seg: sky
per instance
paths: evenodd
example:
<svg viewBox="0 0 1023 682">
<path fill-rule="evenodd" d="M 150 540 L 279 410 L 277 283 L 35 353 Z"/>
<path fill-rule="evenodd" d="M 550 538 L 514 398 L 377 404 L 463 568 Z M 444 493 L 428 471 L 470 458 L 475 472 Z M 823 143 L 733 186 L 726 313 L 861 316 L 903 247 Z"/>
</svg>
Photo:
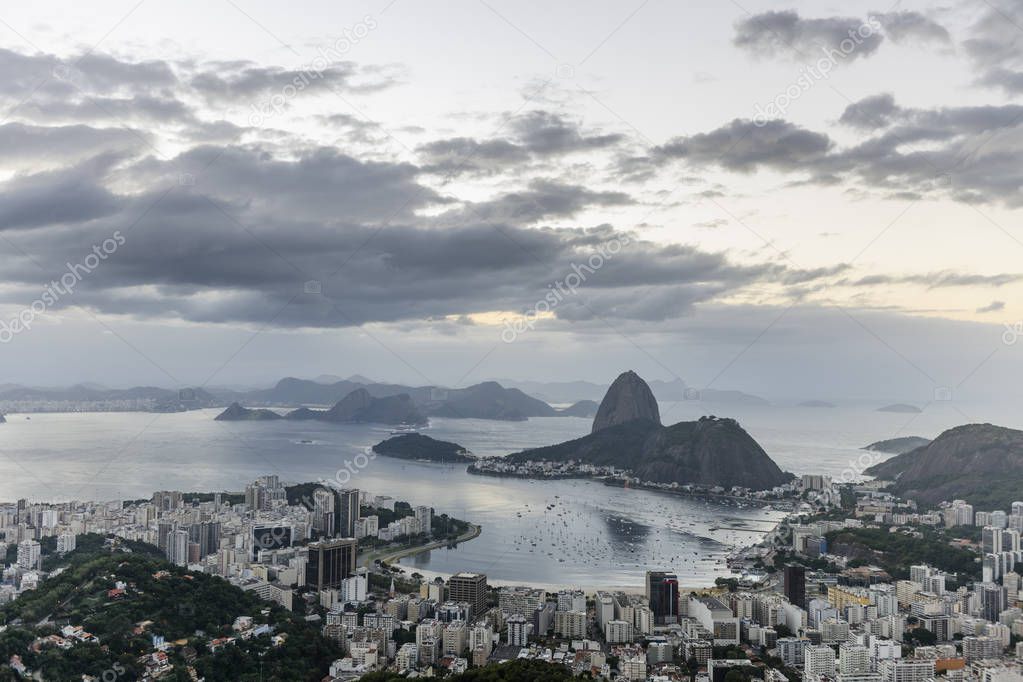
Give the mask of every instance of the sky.
<svg viewBox="0 0 1023 682">
<path fill-rule="evenodd" d="M 490 378 L 608 381 L 625 369 L 702 388 L 740 389 L 778 399 L 1005 401 L 1022 397 L 1023 193 L 1023 0 L 861 3 L 602 1 L 549 3 L 496 0 L 325 2 L 99 0 L 4 7 L 0 21 L 0 382 L 33 385 L 266 385 L 284 376 L 359 375 L 408 384 L 462 386 Z"/>
</svg>

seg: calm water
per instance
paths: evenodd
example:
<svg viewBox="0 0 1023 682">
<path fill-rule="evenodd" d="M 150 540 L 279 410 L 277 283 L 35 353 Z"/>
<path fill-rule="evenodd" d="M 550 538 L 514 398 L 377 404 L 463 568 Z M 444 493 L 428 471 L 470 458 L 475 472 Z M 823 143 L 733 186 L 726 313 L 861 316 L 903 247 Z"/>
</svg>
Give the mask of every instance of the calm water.
<svg viewBox="0 0 1023 682">
<path fill-rule="evenodd" d="M 417 503 L 484 525 L 482 536 L 453 550 L 438 550 L 406 560 L 409 566 L 425 571 L 480 570 L 498 580 L 594 586 L 639 585 L 646 568 L 672 568 L 689 585 L 707 584 L 726 570 L 720 561 L 734 546 L 757 541 L 780 516 L 777 512 L 731 506 L 665 494 L 613 488 L 589 481 L 532 481 L 471 476 L 461 467 L 407 462 L 378 456 L 353 477 L 349 485 Z M 0 500 L 128 499 L 148 496 L 158 488 L 190 491 L 239 490 L 258 475 L 277 472 L 288 483 L 333 478 L 341 465 L 389 435 L 387 427 L 330 425 L 307 422 L 229 423 L 212 421 L 218 410 L 175 414 L 109 413 L 12 416 L 0 429 Z M 798 473 L 830 473 L 837 476 L 863 453 L 858 448 L 874 440 L 903 435 L 934 436 L 943 429 L 968 420 L 953 410 L 928 409 L 923 415 L 888 414 L 849 408 L 829 409 L 771 407 L 730 410 L 783 468 Z M 434 419 L 428 435 L 462 444 L 480 455 L 496 455 L 573 438 L 589 432 L 590 421 L 576 418 L 547 418 L 518 423 Z M 697 402 L 661 405 L 665 423 L 694 418 L 708 411 Z"/>
</svg>

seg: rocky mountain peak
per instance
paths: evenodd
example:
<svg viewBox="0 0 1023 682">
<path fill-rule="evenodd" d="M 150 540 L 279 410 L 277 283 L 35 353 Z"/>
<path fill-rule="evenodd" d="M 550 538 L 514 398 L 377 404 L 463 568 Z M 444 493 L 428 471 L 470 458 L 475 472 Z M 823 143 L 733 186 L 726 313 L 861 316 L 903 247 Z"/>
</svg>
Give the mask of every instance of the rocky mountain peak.
<svg viewBox="0 0 1023 682">
<path fill-rule="evenodd" d="M 620 374 L 607 391 L 598 409 L 591 432 L 595 433 L 609 427 L 638 420 L 645 420 L 661 425 L 659 409 L 655 398 L 647 383 L 632 370 Z"/>
</svg>

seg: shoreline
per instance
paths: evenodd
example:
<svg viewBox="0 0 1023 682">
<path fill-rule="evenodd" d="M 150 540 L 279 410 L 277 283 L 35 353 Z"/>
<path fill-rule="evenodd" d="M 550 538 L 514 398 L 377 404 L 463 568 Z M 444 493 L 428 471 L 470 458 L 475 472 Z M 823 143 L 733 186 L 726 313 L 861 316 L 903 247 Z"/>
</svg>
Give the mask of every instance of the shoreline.
<svg viewBox="0 0 1023 682">
<path fill-rule="evenodd" d="M 482 526 L 468 521 L 470 530 L 451 541 L 445 540 L 438 540 L 422 545 L 395 549 L 376 555 L 372 552 L 359 559 L 360 565 L 371 567 L 378 561 L 382 564 L 394 565 L 402 559 L 435 549 L 458 545 L 472 540 L 482 535 Z"/>
</svg>

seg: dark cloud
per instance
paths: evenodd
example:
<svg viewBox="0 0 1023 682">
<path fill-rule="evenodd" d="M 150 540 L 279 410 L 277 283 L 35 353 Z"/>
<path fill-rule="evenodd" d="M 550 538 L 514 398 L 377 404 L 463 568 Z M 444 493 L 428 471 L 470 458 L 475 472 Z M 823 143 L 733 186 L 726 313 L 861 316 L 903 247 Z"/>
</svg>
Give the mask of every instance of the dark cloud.
<svg viewBox="0 0 1023 682">
<path fill-rule="evenodd" d="M 855 286 L 871 286 L 897 284 L 910 284 L 924 286 L 928 288 L 967 287 L 999 287 L 1023 281 L 1023 274 L 1007 273 L 992 275 L 966 274 L 950 271 L 940 271 L 931 273 L 908 275 L 872 275 L 848 282 L 842 282 Z"/>
<path fill-rule="evenodd" d="M 447 175 L 474 174 L 488 175 L 508 170 L 534 160 L 543 160 L 578 152 L 612 149 L 626 139 L 622 134 L 591 134 L 583 130 L 580 123 L 548 111 L 532 111 L 514 118 L 505 126 L 509 132 L 509 137 L 483 140 L 465 137 L 457 137 L 432 141 L 419 147 L 418 151 L 423 155 L 425 167 L 428 171 Z"/>
<path fill-rule="evenodd" d="M 817 19 L 801 18 L 797 12 L 791 11 L 771 11 L 748 16 L 737 23 L 733 43 L 738 47 L 759 55 L 784 55 L 812 61 L 831 55 L 838 61 L 870 56 L 877 50 L 883 40 L 877 20 L 872 18 L 865 20 L 854 17 L 833 17 Z"/>
<path fill-rule="evenodd" d="M 693 168 L 720 167 L 740 173 L 767 169 L 801 176 L 788 184 L 830 186 L 845 182 L 857 190 L 877 190 L 892 198 L 945 197 L 965 203 L 999 203 L 1012 207 L 1023 205 L 1023 169 L 1018 162 L 1018 149 L 1023 143 L 1023 106 L 1015 105 L 904 109 L 884 95 L 851 104 L 842 115 L 845 123 L 862 127 L 873 122 L 878 125 L 875 135 L 849 147 L 839 147 L 827 134 L 816 132 L 785 121 L 756 122 L 738 119 L 716 130 L 678 138 L 651 150 L 650 158 L 662 164 L 679 159 Z"/>
<path fill-rule="evenodd" d="M 526 190 L 508 193 L 493 200 L 472 205 L 467 214 L 491 221 L 527 225 L 546 219 L 556 219 L 571 218 L 587 208 L 621 206 L 635 203 L 627 193 L 608 191 L 595 191 L 579 186 L 544 180 L 533 180 Z"/>
<path fill-rule="evenodd" d="M 1005 307 L 1005 302 L 996 300 L 982 307 L 976 308 L 976 313 L 981 314 L 1003 311 Z"/>
<path fill-rule="evenodd" d="M 977 84 L 998 88 L 1012 95 L 1023 93 L 1023 54 L 1020 28 L 1023 24 L 1023 3 L 1019 0 L 1001 0 L 986 4 L 969 30 L 969 37 L 961 43 L 978 71 Z"/>
<path fill-rule="evenodd" d="M 86 223 L 96 219 L 112 215 L 123 207 L 123 202 L 107 189 L 96 182 L 97 177 L 103 177 L 114 158 L 101 158 L 76 167 L 27 176 L 16 177 L 3 185 L 0 194 L 0 231 L 49 225 Z"/>
<path fill-rule="evenodd" d="M 530 154 L 524 147 L 509 141 L 497 139 L 482 141 L 466 137 L 458 137 L 430 142 L 420 147 L 419 151 L 427 160 L 427 170 L 447 175 L 457 175 L 469 172 L 479 174 L 492 174 L 530 159 Z"/>
<path fill-rule="evenodd" d="M 3 151 L 0 163 L 23 164 L 22 168 L 43 168 L 57 166 L 102 154 L 125 153 L 148 150 L 152 140 L 146 133 L 126 129 L 100 128 L 83 125 L 53 126 L 39 126 L 20 123 L 0 124 L 0 147 Z"/>
<path fill-rule="evenodd" d="M 543 156 L 606 148 L 617 144 L 624 139 L 623 135 L 613 134 L 588 135 L 581 130 L 579 125 L 551 112 L 543 111 L 533 111 L 512 121 L 511 128 L 516 134 L 520 144 L 532 153 Z"/>
<path fill-rule="evenodd" d="M 750 120 L 736 119 L 730 123 L 709 133 L 702 133 L 673 139 L 653 150 L 653 155 L 661 159 L 683 159 L 690 163 L 698 165 L 716 165 L 730 170 L 750 172 L 762 166 L 783 170 L 799 170 L 815 164 L 825 157 L 832 145 L 827 135 L 809 131 L 784 121 L 768 121 L 762 126 Z"/>
<path fill-rule="evenodd" d="M 886 93 L 865 98 L 847 106 L 840 119 L 841 123 L 854 127 L 868 130 L 886 127 L 893 116 L 898 110 L 893 95 Z"/>
<path fill-rule="evenodd" d="M 897 43 L 907 42 L 912 43 L 935 43 L 943 45 L 950 45 L 952 41 L 949 31 L 938 22 L 916 11 L 896 11 L 871 15 L 879 21 L 884 30 L 885 36 Z"/>
</svg>

